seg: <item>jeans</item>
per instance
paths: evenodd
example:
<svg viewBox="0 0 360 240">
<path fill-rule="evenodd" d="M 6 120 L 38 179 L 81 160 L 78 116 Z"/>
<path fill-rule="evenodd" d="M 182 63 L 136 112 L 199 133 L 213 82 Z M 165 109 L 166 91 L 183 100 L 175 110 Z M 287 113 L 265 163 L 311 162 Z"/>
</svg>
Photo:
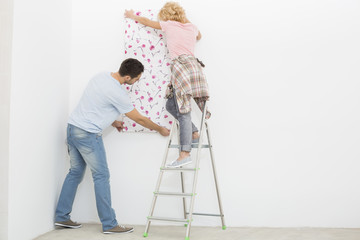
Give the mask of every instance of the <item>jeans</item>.
<svg viewBox="0 0 360 240">
<path fill-rule="evenodd" d="M 105 151 L 101 134 L 91 133 L 83 130 L 68 123 L 67 132 L 67 140 L 71 166 L 69 172 L 66 177 L 62 188 L 55 214 L 55 220 L 56 222 L 69 220 L 72 207 L 78 186 L 84 176 L 86 165 L 90 167 L 94 183 L 96 199 L 96 204 L 99 217 L 102 223 L 103 231 L 108 230 L 118 225 L 114 211 L 111 206 L 111 202 L 110 185 L 109 180 L 110 176 L 107 164 Z"/>
<path fill-rule="evenodd" d="M 183 151 L 190 152 L 192 148 L 191 146 L 192 142 L 192 134 L 193 132 L 197 132 L 198 130 L 191 120 L 191 112 L 186 113 L 184 114 L 180 114 L 175 95 L 175 92 L 172 97 L 167 99 L 166 105 L 166 109 L 173 117 L 179 121 L 180 129 L 180 150 Z"/>
</svg>

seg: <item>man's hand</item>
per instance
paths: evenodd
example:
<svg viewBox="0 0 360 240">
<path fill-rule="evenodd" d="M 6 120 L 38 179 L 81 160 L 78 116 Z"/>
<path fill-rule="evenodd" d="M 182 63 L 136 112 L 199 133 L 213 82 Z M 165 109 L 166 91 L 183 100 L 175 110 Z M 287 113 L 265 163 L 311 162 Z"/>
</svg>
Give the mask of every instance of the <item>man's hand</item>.
<svg viewBox="0 0 360 240">
<path fill-rule="evenodd" d="M 117 132 L 121 132 L 122 131 L 124 127 L 123 126 L 123 122 L 119 121 L 117 121 L 117 120 L 113 122 L 112 125 L 114 127 L 119 131 Z"/>
<path fill-rule="evenodd" d="M 165 128 L 163 126 L 159 132 L 162 136 L 169 136 L 170 132 L 171 131 Z"/>
</svg>

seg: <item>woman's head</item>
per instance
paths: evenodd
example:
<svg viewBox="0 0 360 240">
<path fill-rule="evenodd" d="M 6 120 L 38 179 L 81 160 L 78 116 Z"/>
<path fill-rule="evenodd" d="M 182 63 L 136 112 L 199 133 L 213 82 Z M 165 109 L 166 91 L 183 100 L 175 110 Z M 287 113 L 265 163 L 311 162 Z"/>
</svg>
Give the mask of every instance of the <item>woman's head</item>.
<svg viewBox="0 0 360 240">
<path fill-rule="evenodd" d="M 183 23 L 187 22 L 186 21 L 186 18 L 185 11 L 178 3 L 174 2 L 167 2 L 160 11 L 158 15 L 158 19 L 161 21 L 169 21 L 167 20 L 177 21 Z"/>
</svg>

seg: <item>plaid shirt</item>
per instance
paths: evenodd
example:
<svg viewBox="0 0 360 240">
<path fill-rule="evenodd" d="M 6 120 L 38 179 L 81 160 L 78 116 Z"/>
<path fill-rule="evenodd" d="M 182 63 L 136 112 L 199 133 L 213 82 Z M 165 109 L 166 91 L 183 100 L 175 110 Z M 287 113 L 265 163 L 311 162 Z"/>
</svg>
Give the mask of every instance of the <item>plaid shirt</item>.
<svg viewBox="0 0 360 240">
<path fill-rule="evenodd" d="M 171 83 L 175 90 L 176 97 L 179 108 L 179 113 L 187 113 L 191 111 L 191 98 L 194 98 L 195 102 L 197 103 L 201 110 L 203 110 L 204 101 L 206 101 L 209 99 L 208 86 L 205 76 L 202 71 L 201 65 L 194 56 L 190 55 L 181 55 L 172 60 L 171 69 L 172 74 L 171 77 Z"/>
</svg>

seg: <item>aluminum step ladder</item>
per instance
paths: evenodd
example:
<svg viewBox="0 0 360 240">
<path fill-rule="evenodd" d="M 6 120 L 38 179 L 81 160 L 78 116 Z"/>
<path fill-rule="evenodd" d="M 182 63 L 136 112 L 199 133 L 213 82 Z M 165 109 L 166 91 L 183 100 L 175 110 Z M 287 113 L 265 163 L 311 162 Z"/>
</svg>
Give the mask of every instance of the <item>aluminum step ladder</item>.
<svg viewBox="0 0 360 240">
<path fill-rule="evenodd" d="M 201 120 L 199 144 L 192 144 L 192 148 L 197 150 L 195 162 L 195 168 L 182 167 L 178 168 L 167 168 L 166 166 L 169 150 L 170 148 L 180 149 L 179 122 L 175 120 L 170 132 L 170 135 L 167 142 L 166 149 L 155 189 L 150 211 L 147 221 L 146 228 L 143 236 L 147 238 L 151 221 L 163 221 L 184 223 L 187 228 L 185 240 L 189 240 L 191 224 L 194 215 L 204 216 L 221 217 L 222 229 L 225 230 L 226 228 L 220 194 L 219 190 L 212 146 L 210 134 L 209 126 L 205 118 L 207 110 L 207 103 L 205 102 Z M 209 149 L 216 189 L 219 208 L 219 214 L 195 213 L 193 212 L 196 193 L 197 180 L 199 171 L 200 153 L 202 148 L 207 148 Z M 173 218 L 153 216 L 157 198 L 160 196 L 177 196 L 183 198 L 183 202 L 184 218 Z M 180 172 L 182 192 L 163 192 L 159 191 L 163 174 L 166 172 Z M 194 176 L 192 190 L 189 194 L 185 192 L 184 183 L 184 172 L 193 172 Z M 178 144 L 172 144 L 172 140 L 175 130 L 177 130 L 178 136 L 177 135 Z M 188 212 L 186 208 L 186 198 L 190 198 L 190 205 Z M 203 141 L 206 130 L 208 143 L 203 145 Z"/>
</svg>

